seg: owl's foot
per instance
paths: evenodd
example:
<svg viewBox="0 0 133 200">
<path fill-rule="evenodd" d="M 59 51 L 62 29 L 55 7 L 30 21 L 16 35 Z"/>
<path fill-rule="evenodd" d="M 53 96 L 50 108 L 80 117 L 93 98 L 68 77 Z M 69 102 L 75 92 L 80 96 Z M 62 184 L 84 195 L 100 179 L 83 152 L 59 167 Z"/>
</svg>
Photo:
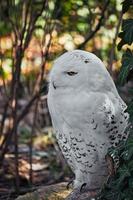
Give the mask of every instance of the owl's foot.
<svg viewBox="0 0 133 200">
<path fill-rule="evenodd" d="M 69 191 L 70 187 L 74 185 L 74 179 L 73 179 L 69 181 L 66 187 Z"/>
<path fill-rule="evenodd" d="M 83 192 L 87 184 L 88 183 L 83 183 L 80 188 L 80 192 Z"/>
</svg>

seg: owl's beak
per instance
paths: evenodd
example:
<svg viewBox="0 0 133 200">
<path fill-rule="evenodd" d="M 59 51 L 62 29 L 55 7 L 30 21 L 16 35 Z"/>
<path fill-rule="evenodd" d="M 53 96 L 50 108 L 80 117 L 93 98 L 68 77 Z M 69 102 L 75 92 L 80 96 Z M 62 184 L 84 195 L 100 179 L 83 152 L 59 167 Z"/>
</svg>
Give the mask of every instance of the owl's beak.
<svg viewBox="0 0 133 200">
<path fill-rule="evenodd" d="M 52 84 L 54 89 L 56 89 L 56 86 L 53 80 Z"/>
</svg>

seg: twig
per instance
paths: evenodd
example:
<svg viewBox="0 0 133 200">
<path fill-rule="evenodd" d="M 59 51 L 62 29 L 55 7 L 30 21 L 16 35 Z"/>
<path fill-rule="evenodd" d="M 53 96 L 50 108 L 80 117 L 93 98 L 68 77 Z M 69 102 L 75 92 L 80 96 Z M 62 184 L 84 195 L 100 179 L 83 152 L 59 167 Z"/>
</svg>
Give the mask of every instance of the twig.
<svg viewBox="0 0 133 200">
<path fill-rule="evenodd" d="M 14 23 L 14 22 L 11 18 L 9 14 L 7 16 L 6 14 L 5 21 L 7 18 L 7 23 L 10 23 L 12 27 L 14 35 L 15 35 L 15 42 L 17 42 L 20 38 L 20 33 L 18 27 L 17 28 L 17 23 Z M 12 9 L 13 4 L 12 6 L 13 1 L 6 1 L 8 10 L 9 11 L 11 7 Z"/>
<path fill-rule="evenodd" d="M 8 106 L 9 106 L 9 102 L 7 101 L 4 106 L 2 118 L 0 126 L 0 139 L 3 134 L 3 131 L 6 118 L 7 114 Z"/>
<path fill-rule="evenodd" d="M 29 24 L 29 27 L 27 29 L 27 34 L 25 40 L 24 47 L 23 45 L 23 50 L 25 50 L 28 46 L 30 40 L 34 29 L 35 29 L 35 24 L 38 19 L 42 14 L 42 13 L 45 9 L 45 8 L 47 1 L 48 0 L 44 0 L 42 7 L 40 10 L 41 11 L 36 14 L 37 13 L 35 13 L 31 14 L 31 20 Z M 32 9 L 31 12 L 32 13 Z"/>
<path fill-rule="evenodd" d="M 115 36 L 112 43 L 112 47 L 110 51 L 110 53 L 108 68 L 109 71 L 113 78 L 114 73 L 113 75 L 112 67 L 115 53 L 116 42 L 119 32 L 120 27 L 122 20 L 123 13 L 121 10 L 121 14 L 120 12 L 118 23 L 116 27 L 116 31 Z"/>
<path fill-rule="evenodd" d="M 18 123 L 22 120 L 29 111 L 31 107 L 35 101 L 40 95 L 40 93 L 36 93 L 29 101 L 21 113 L 18 117 L 17 122 Z"/>
<path fill-rule="evenodd" d="M 84 42 L 80 44 L 77 48 L 80 49 L 84 48 L 85 44 L 91 39 L 92 39 L 97 32 L 100 28 L 102 26 L 103 18 L 104 20 L 106 10 L 110 2 L 110 0 L 107 0 L 101 12 L 101 16 L 98 23 L 93 31 L 92 31 L 86 35 L 85 40 Z"/>
<path fill-rule="evenodd" d="M 22 18 L 22 25 L 21 40 L 23 45 L 23 42 L 24 36 L 26 29 L 27 23 L 29 10 L 30 8 L 30 3 L 31 5 L 32 1 L 27 1 L 29 2 L 24 1 L 23 3 Z M 26 5 L 27 2 L 27 7 Z"/>
</svg>

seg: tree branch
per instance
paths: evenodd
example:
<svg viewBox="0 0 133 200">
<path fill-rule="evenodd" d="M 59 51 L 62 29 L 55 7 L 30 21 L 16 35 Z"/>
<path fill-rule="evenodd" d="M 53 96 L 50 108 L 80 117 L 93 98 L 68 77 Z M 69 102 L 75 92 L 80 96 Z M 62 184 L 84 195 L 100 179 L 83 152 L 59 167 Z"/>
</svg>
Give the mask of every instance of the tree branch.
<svg viewBox="0 0 133 200">
<path fill-rule="evenodd" d="M 99 20 L 99 21 L 94 30 L 87 34 L 84 42 L 78 46 L 78 50 L 79 49 L 85 48 L 84 47 L 89 40 L 92 39 L 97 32 L 100 28 L 102 26 L 103 18 L 104 20 L 106 10 L 110 2 L 110 0 L 107 0 L 101 12 L 101 16 Z"/>
</svg>

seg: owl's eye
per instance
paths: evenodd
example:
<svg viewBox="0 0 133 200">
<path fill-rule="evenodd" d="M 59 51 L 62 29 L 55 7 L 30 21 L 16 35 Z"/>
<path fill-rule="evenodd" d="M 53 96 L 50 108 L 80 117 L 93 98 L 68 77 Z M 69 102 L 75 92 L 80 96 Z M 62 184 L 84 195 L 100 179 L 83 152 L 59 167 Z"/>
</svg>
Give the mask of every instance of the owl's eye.
<svg viewBox="0 0 133 200">
<path fill-rule="evenodd" d="M 69 71 L 66 73 L 70 76 L 73 76 L 77 74 L 78 74 L 78 72 L 70 71 Z"/>
</svg>

